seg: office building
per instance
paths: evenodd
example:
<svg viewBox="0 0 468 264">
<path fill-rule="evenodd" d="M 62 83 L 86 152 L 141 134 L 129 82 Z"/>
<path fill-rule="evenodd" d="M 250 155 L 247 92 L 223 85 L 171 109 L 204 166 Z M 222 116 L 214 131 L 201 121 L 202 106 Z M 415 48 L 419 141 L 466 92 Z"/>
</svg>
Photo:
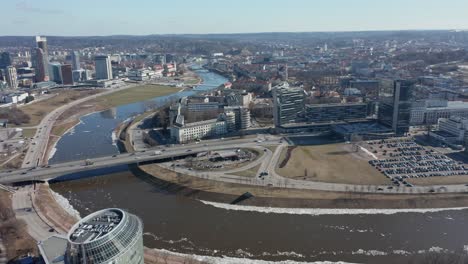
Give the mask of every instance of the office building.
<svg viewBox="0 0 468 264">
<path fill-rule="evenodd" d="M 49 56 L 48 49 L 47 41 L 46 37 L 36 36 L 36 40 L 37 48 L 38 48 L 42 49 L 45 55 L 46 60 L 48 63 L 48 54 Z"/>
<path fill-rule="evenodd" d="M 273 88 L 273 97 L 274 109 L 273 113 L 275 126 L 279 127 L 286 124 L 300 122 L 305 118 L 303 118 L 304 112 L 304 99 L 305 95 L 302 88 L 294 87 L 290 87 L 288 83 L 286 82 L 282 84 Z"/>
<path fill-rule="evenodd" d="M 49 64 L 49 79 L 54 82 L 60 84 L 62 83 L 61 70 L 61 64 L 57 62 L 52 62 L 50 63 Z"/>
<path fill-rule="evenodd" d="M 235 124 L 235 128 L 239 130 L 244 129 L 251 127 L 251 120 L 250 113 L 249 109 L 244 107 L 238 106 L 232 106 L 228 107 L 224 107 L 224 111 L 227 115 L 229 121 L 231 117 L 231 112 L 234 116 Z"/>
<path fill-rule="evenodd" d="M 413 103 L 411 111 L 410 124 L 412 126 L 422 126 L 433 125 L 437 124 L 440 118 L 449 118 L 453 116 L 463 117 L 468 118 L 468 102 L 458 101 L 450 101 L 438 99 L 428 99 L 430 100 L 421 101 Z"/>
<path fill-rule="evenodd" d="M 71 53 L 72 69 L 75 70 L 79 70 L 81 69 L 80 60 L 80 55 L 78 51 L 72 51 Z"/>
<path fill-rule="evenodd" d="M 32 63 L 33 61 L 33 66 L 35 69 L 35 82 L 38 82 L 49 81 L 48 60 L 48 59 L 43 49 L 39 48 L 35 48 L 33 51 L 33 56 Z"/>
<path fill-rule="evenodd" d="M 403 135 L 409 131 L 410 123 L 411 111 L 413 95 L 412 96 L 413 88 L 413 83 L 409 81 L 404 80 L 390 81 L 386 80 L 381 82 L 380 92 L 379 95 L 378 118 L 381 123 L 392 128 L 395 134 L 399 135 Z"/>
<path fill-rule="evenodd" d="M 12 61 L 11 58 L 10 53 L 6 52 L 2 52 L 0 55 L 0 69 L 4 69 L 12 65 Z"/>
<path fill-rule="evenodd" d="M 176 119 L 175 125 L 171 127 L 171 137 L 179 143 L 186 143 L 195 140 L 203 139 L 203 138 L 223 135 L 228 132 L 228 124 L 225 120 L 215 119 L 207 120 L 198 122 L 188 123 L 184 123 L 184 119 L 183 115 L 178 115 Z"/>
<path fill-rule="evenodd" d="M 8 66 L 5 71 L 6 77 L 6 81 L 11 89 L 15 89 L 18 87 L 17 74 L 16 68 L 12 66 Z"/>
<path fill-rule="evenodd" d="M 367 104 L 363 103 L 346 103 L 342 104 L 316 104 L 306 105 L 306 120 L 309 122 L 325 122 L 338 121 L 358 119 L 365 119 L 367 116 Z"/>
<path fill-rule="evenodd" d="M 143 239 L 143 226 L 142 221 L 136 216 L 115 207 L 110 209 L 106 209 L 90 214 L 72 227 L 68 234 L 68 242 L 67 251 L 65 257 L 66 263 L 75 264 L 91 263 L 96 264 L 112 263 L 115 264 L 125 264 L 129 263 L 140 264 L 144 264 Z"/>
<path fill-rule="evenodd" d="M 71 64 L 65 64 L 60 66 L 60 71 L 62 83 L 64 85 L 73 85 L 73 81 L 72 66 Z"/>
<path fill-rule="evenodd" d="M 112 69 L 110 56 L 106 55 L 98 55 L 100 56 L 95 56 L 95 78 L 98 80 L 108 80 L 113 79 Z"/>
</svg>

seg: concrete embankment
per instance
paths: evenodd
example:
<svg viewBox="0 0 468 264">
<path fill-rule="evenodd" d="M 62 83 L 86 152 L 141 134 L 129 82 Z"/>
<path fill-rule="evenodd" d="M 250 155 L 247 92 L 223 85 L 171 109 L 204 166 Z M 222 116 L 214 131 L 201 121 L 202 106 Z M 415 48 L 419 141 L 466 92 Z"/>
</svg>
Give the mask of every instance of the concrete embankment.
<svg viewBox="0 0 468 264">
<path fill-rule="evenodd" d="M 468 206 L 468 195 L 464 194 L 410 194 L 394 195 L 334 192 L 264 187 L 230 183 L 208 180 L 184 174 L 178 173 L 155 164 L 136 166 L 131 167 L 132 172 L 142 179 L 156 185 L 160 188 L 164 189 L 172 193 L 195 199 L 223 203 L 230 203 L 243 194 L 249 192 L 254 196 L 240 203 L 242 205 L 246 205 L 266 207 L 297 208 L 369 208 L 377 209 L 422 208 L 443 208 L 464 207 Z"/>
</svg>

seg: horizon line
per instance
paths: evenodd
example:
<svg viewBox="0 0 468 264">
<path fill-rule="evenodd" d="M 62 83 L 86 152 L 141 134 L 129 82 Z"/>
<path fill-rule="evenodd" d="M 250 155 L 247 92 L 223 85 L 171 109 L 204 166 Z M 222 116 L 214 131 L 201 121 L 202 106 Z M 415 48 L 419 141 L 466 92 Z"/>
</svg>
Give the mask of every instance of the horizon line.
<svg viewBox="0 0 468 264">
<path fill-rule="evenodd" d="M 143 37 L 146 36 L 191 36 L 201 35 L 199 36 L 208 35 L 242 35 L 265 34 L 270 34 L 274 33 L 279 34 L 286 34 L 291 33 L 295 34 L 314 33 L 354 33 L 377 32 L 406 32 L 429 31 L 457 31 L 461 32 L 468 31 L 468 28 L 451 28 L 439 29 L 430 28 L 426 29 L 379 29 L 349 30 L 327 31 L 276 31 L 242 32 L 220 33 L 162 33 L 140 34 L 121 34 L 99 35 L 52 35 L 48 34 L 18 35 L 0 35 L 0 37 L 32 37 L 36 36 L 55 37 L 104 37 L 127 36 Z"/>
</svg>

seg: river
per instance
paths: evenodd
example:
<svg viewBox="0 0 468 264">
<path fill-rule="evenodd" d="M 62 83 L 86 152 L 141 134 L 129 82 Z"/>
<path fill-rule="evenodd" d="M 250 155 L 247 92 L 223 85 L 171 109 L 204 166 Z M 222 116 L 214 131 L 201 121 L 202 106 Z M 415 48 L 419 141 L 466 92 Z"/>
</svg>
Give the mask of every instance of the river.
<svg viewBox="0 0 468 264">
<path fill-rule="evenodd" d="M 388 214 L 346 214 L 354 211 L 338 211 L 331 214 L 322 214 L 318 211 L 289 209 L 279 210 L 275 213 L 236 210 L 239 208 L 224 205 L 210 204 L 170 193 L 159 186 L 154 185 L 131 173 L 125 165 L 98 171 L 101 176 L 63 182 L 52 183 L 52 189 L 67 198 L 77 211 L 83 216 L 100 209 L 110 207 L 123 208 L 139 216 L 144 222 L 144 242 L 146 246 L 189 254 L 220 256 L 280 261 L 285 260 L 306 261 L 341 261 L 363 263 L 405 263 L 423 258 L 427 253 L 462 250 L 468 243 L 468 231 L 465 227 L 468 210 L 451 210 L 421 213 L 403 212 Z M 108 113 L 95 113 L 82 118 L 82 123 L 61 139 L 57 146 L 57 152 L 51 161 L 56 162 L 116 153 L 117 149 L 113 144 L 111 133 L 117 124 L 139 111 L 143 111 L 143 102 L 120 107 Z M 216 83 L 223 83 L 225 79 L 212 73 L 199 72 L 200 76 L 204 79 L 207 89 Z M 78 176 L 88 176 L 94 172 L 78 173 Z M 189 95 L 191 91 L 178 94 L 176 96 Z M 165 99 L 154 99 L 159 102 Z"/>
</svg>

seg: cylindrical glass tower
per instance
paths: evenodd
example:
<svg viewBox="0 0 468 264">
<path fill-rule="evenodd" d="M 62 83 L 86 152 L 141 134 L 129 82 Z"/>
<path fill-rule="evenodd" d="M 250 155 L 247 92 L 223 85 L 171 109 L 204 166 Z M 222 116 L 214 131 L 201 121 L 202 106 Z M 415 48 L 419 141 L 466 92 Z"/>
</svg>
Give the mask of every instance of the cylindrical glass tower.
<svg viewBox="0 0 468 264">
<path fill-rule="evenodd" d="M 124 264 L 129 263 L 144 264 L 143 245 L 143 225 L 141 220 L 136 216 L 116 208 L 102 210 L 89 215 L 73 226 L 68 235 L 68 245 L 66 257 L 67 263 L 76 264 L 96 264 L 101 263 Z"/>
</svg>

